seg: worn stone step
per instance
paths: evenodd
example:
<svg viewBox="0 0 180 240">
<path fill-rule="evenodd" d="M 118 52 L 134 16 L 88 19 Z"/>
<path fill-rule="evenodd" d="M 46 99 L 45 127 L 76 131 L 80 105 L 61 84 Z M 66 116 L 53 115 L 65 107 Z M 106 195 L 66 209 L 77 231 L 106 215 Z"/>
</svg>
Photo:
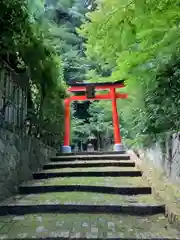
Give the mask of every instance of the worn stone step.
<svg viewBox="0 0 180 240">
<path fill-rule="evenodd" d="M 88 161 L 95 160 L 130 160 L 130 156 L 126 154 L 111 154 L 107 155 L 101 154 L 103 155 L 74 155 L 60 156 L 56 156 L 51 158 L 51 161 L 55 162 L 58 161 L 67 161 L 84 160 L 90 160 Z"/>
<path fill-rule="evenodd" d="M 151 194 L 151 188 L 149 187 L 134 187 L 130 186 L 122 187 L 111 187 L 99 186 L 71 185 L 56 185 L 32 186 L 26 186 L 24 185 L 19 188 L 20 193 L 24 194 L 39 193 L 47 193 L 52 192 L 50 193 L 57 192 L 70 192 L 74 191 L 81 192 L 94 192 L 98 193 L 115 194 L 128 195 L 147 194 Z"/>
<path fill-rule="evenodd" d="M 105 193 L 130 195 L 141 194 L 151 194 L 151 188 L 139 177 L 130 178 L 124 177 L 105 177 L 100 178 L 94 177 L 86 178 L 71 177 L 73 178 L 54 178 L 37 180 L 33 180 L 23 184 L 20 187 L 20 193 L 26 193 L 51 192 L 76 191 L 96 192 Z"/>
<path fill-rule="evenodd" d="M 72 170 L 71 168 L 66 168 L 58 170 L 59 169 L 52 169 L 46 170 L 39 172 L 33 174 L 33 178 L 36 179 L 52 178 L 57 177 L 137 177 L 142 176 L 142 175 L 141 171 L 137 170 L 134 168 L 128 168 L 128 171 L 127 168 L 109 167 L 104 167 L 106 168 L 89 168 L 91 169 L 86 168 L 84 169 L 80 168 L 76 168 Z"/>
<path fill-rule="evenodd" d="M 47 164 L 44 165 L 43 169 L 49 169 L 66 168 L 78 168 L 95 167 L 106 167 L 110 166 L 117 167 L 134 167 L 135 165 L 135 163 L 131 161 L 120 161 L 122 162 L 111 160 L 106 162 L 101 160 L 102 161 L 90 161 L 92 162 L 87 161 L 83 161 L 67 162 L 51 162 Z"/>
<path fill-rule="evenodd" d="M 100 177 L 102 178 L 94 177 L 88 177 L 90 178 L 84 177 L 80 177 L 82 178 L 76 177 L 74 177 L 70 178 L 67 177 L 63 178 L 52 178 L 48 179 L 34 180 L 28 181 L 28 182 L 21 185 L 22 186 L 42 186 L 46 185 L 50 186 L 57 185 L 59 186 L 64 185 L 72 185 L 91 186 L 95 186 L 118 187 L 126 187 L 130 186 L 135 187 L 147 187 L 148 185 L 149 184 L 140 177 L 135 177 L 131 178 L 123 177 L 115 177 L 117 178 L 111 177 Z"/>
<path fill-rule="evenodd" d="M 86 172 L 101 172 L 101 171 L 105 172 L 118 171 L 116 172 L 123 171 L 133 171 L 138 170 L 134 167 L 118 167 L 114 166 L 100 167 L 88 167 L 88 166 L 85 168 L 80 168 L 82 167 L 77 168 L 73 168 L 73 169 L 69 166 L 68 168 L 56 169 L 52 169 L 44 170 L 42 171 L 55 172 L 77 172 L 81 171 Z"/>
<path fill-rule="evenodd" d="M 67 156 L 82 155 L 119 155 L 124 154 L 127 152 L 125 151 L 121 151 L 117 152 L 113 151 L 93 151 L 91 152 L 80 152 L 64 153 L 59 152 L 55 155 L 58 156 Z"/>
<path fill-rule="evenodd" d="M 104 194 L 100 193 L 76 192 L 66 192 L 62 194 L 57 192 L 55 193 L 32 194 L 26 195 L 18 195 L 12 198 L 10 198 L 0 205 L 0 215 L 11 214 L 16 214 L 39 213 L 50 213 L 54 212 L 69 213 L 93 213 L 105 213 L 109 214 L 114 213 L 118 214 L 118 213 L 142 215 L 145 214 L 156 214 L 165 212 L 165 208 L 164 204 L 157 201 L 150 195 L 136 195 L 132 196 L 122 195 Z"/>
<path fill-rule="evenodd" d="M 94 214 L 29 214 L 24 216 L 12 215 L 0 217 L 0 239 L 12 240 L 19 239 L 17 240 L 23 239 L 50 240 L 61 239 L 74 240 L 72 239 L 81 240 L 91 239 L 98 240 L 140 239 L 180 239 L 180 233 L 170 225 L 165 217 L 161 214 L 143 217 L 141 216 L 137 216 L 115 215 L 117 214 L 110 215 L 100 214 L 102 215 Z"/>
<path fill-rule="evenodd" d="M 2 205 L 13 204 L 21 204 L 25 205 L 30 204 L 74 204 L 84 205 L 82 204 L 91 205 L 105 205 L 110 204 L 108 205 L 129 204 L 159 204 L 160 202 L 155 199 L 152 195 L 132 195 L 134 196 L 120 195 L 106 194 L 100 193 L 78 192 L 74 192 L 56 193 L 50 194 L 52 193 L 34 194 L 22 195 L 18 195 L 11 197 L 2 203 Z"/>
<path fill-rule="evenodd" d="M 58 204 L 34 204 L 32 205 L 16 205 L 0 206 L 0 214 L 1 216 L 9 214 L 20 214 L 25 215 L 23 214 L 44 213 L 97 213 L 102 214 L 100 213 L 113 214 L 113 213 L 117 214 L 142 215 L 149 215 L 163 213 L 165 212 L 165 206 L 161 204 L 149 205 L 143 204 L 145 205 L 82 205 L 64 204 L 66 205 Z"/>
</svg>

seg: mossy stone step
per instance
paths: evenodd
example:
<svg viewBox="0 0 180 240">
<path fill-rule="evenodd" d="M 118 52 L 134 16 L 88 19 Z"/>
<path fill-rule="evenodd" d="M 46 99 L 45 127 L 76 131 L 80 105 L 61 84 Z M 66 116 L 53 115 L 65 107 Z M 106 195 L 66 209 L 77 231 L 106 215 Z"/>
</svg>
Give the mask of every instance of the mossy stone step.
<svg viewBox="0 0 180 240">
<path fill-rule="evenodd" d="M 43 172 L 72 172 L 73 170 L 74 174 L 76 172 L 117 172 L 121 171 L 126 172 L 127 170 L 130 171 L 136 171 L 138 170 L 134 167 L 115 167 L 111 166 L 103 167 L 92 167 L 80 168 L 82 167 L 73 168 L 73 169 L 69 166 L 68 168 L 56 169 L 49 169 L 41 171 Z"/>
<path fill-rule="evenodd" d="M 117 160 L 107 160 L 109 159 L 104 160 L 100 159 L 101 160 L 90 160 L 92 161 L 86 160 L 81 159 L 79 160 L 73 161 L 69 161 L 63 160 L 65 161 L 60 160 L 62 161 L 52 162 L 47 163 L 50 164 L 64 164 L 71 165 L 76 164 L 74 165 L 81 163 L 91 164 L 93 163 L 97 164 L 102 163 L 111 163 L 109 164 L 118 163 L 127 163 L 131 162 L 129 163 L 133 162 L 134 164 L 134 161 L 130 161 L 122 160 L 121 161 Z"/>
<path fill-rule="evenodd" d="M 98 167 L 96 168 L 78 168 L 70 169 L 72 168 L 55 169 L 51 169 L 38 172 L 33 174 L 33 178 L 36 179 L 50 178 L 59 177 L 121 177 L 119 176 L 126 177 L 135 177 L 142 176 L 142 175 L 141 171 L 134 169 L 136 168 L 131 168 L 121 167 Z"/>
<path fill-rule="evenodd" d="M 61 239 L 70 239 L 68 240 L 76 239 L 78 240 L 83 239 L 89 239 L 101 240 L 114 239 L 180 239 L 180 233 L 170 225 L 164 215 L 157 215 L 144 217 L 136 216 L 114 215 L 81 214 L 29 214 L 31 215 L 17 216 L 10 216 L 0 217 L 0 222 L 1 226 L 0 231 L 0 239 L 12 240 L 17 239 L 40 239 L 46 239 L 50 240 Z"/>
<path fill-rule="evenodd" d="M 79 152 L 63 153 L 59 152 L 55 155 L 58 156 L 66 156 L 81 155 L 121 155 L 126 153 L 126 151 L 117 151 L 119 152 L 111 151 L 94 151 L 90 152 Z"/>
<path fill-rule="evenodd" d="M 51 194 L 51 193 L 36 194 L 22 195 L 17 195 L 10 198 L 3 202 L 3 205 L 11 204 L 38 204 L 36 203 L 43 204 L 80 204 L 90 204 L 95 205 L 100 204 L 98 205 L 105 204 L 109 205 L 132 204 L 159 204 L 160 202 L 154 199 L 155 198 L 151 195 L 132 195 L 134 196 L 120 195 L 107 194 L 99 193 L 92 193 L 82 192 L 74 191 L 76 192 L 55 193 Z"/>
<path fill-rule="evenodd" d="M 131 178 L 123 177 L 115 178 L 111 177 L 103 178 L 80 178 L 74 177 L 72 178 L 55 178 L 29 181 L 28 183 L 25 183 L 20 186 L 20 193 L 23 194 L 37 193 L 56 192 L 78 191 L 81 192 L 95 192 L 100 193 L 119 194 L 128 195 L 147 194 L 151 194 L 151 189 L 141 178 L 137 177 Z"/>
<path fill-rule="evenodd" d="M 44 165 L 43 169 L 49 169 L 66 168 L 78 168 L 95 167 L 107 167 L 111 166 L 116 167 L 134 167 L 135 165 L 135 163 L 131 161 L 118 161 L 113 160 L 105 161 L 99 160 L 93 161 L 93 160 L 91 161 L 83 161 L 65 162 L 51 162 L 47 164 Z"/>
<path fill-rule="evenodd" d="M 42 213 L 51 212 L 68 212 L 87 213 L 91 212 L 100 213 L 117 213 L 134 214 L 138 215 L 147 214 L 164 213 L 164 205 L 156 200 L 150 195 L 145 195 L 141 196 L 137 195 L 131 196 L 96 193 L 78 192 L 67 192 L 65 193 L 50 193 L 38 194 L 20 195 L 10 198 L 6 201 L 0 206 L 0 213 L 1 215 L 9 213 L 10 214 Z"/>
<path fill-rule="evenodd" d="M 79 192 L 87 192 L 113 194 L 130 195 L 147 194 L 151 194 L 151 188 L 149 187 L 134 187 L 130 186 L 122 187 L 112 187 L 96 186 L 70 185 L 46 185 L 42 186 L 21 186 L 20 189 L 19 188 L 21 194 L 41 193 L 45 193 L 62 192 L 70 192 L 74 191 Z"/>
<path fill-rule="evenodd" d="M 115 177 L 117 178 L 111 177 L 100 177 L 102 178 L 94 177 L 88 177 L 90 178 L 84 177 L 80 177 L 82 178 L 76 177 L 74 177 L 70 178 L 66 177 L 64 178 L 55 178 L 36 180 L 32 180 L 26 183 L 22 184 L 22 186 L 39 186 L 50 185 L 48 186 L 56 185 L 60 185 L 58 186 L 65 185 L 69 185 L 96 186 L 118 187 L 123 186 L 145 187 L 148 186 L 148 183 L 144 181 L 141 177 L 135 177 L 131 178 L 123 177 Z"/>
<path fill-rule="evenodd" d="M 0 216 L 6 215 L 9 214 L 17 214 L 22 215 L 26 214 L 45 213 L 75 213 L 79 214 L 80 213 L 113 214 L 120 214 L 145 216 L 150 215 L 162 213 L 166 212 L 165 211 L 165 206 L 161 204 L 147 205 L 143 204 L 143 205 L 110 205 L 88 205 L 66 204 L 65 205 L 59 204 L 33 204 L 29 205 L 21 204 L 20 205 L 16 205 L 0 206 Z"/>
<path fill-rule="evenodd" d="M 113 154 L 109 155 L 76 155 L 60 156 L 56 156 L 51 158 L 51 161 L 55 162 L 58 161 L 67 161 L 84 160 L 90 160 L 88 161 L 95 160 L 130 160 L 130 156 L 126 154 L 116 155 L 118 154 Z"/>
</svg>

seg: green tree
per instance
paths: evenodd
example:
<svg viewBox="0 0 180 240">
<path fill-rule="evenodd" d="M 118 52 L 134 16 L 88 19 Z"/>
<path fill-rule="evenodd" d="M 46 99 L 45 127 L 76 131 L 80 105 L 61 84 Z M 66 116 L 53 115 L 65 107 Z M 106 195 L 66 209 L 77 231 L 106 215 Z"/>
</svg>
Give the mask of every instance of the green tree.
<svg viewBox="0 0 180 240">
<path fill-rule="evenodd" d="M 101 66 L 112 69 L 112 73 L 108 80 L 114 81 L 120 79 L 126 79 L 126 89 L 129 94 L 129 99 L 119 109 L 122 115 L 123 121 L 131 138 L 135 138 L 140 135 L 147 134 L 151 137 L 165 131 L 177 131 L 179 128 L 179 121 L 178 117 L 179 107 L 179 48 L 180 44 L 179 37 L 180 6 L 175 0 L 171 0 L 155 2 L 155 0 L 127 1 L 122 1 L 114 0 L 112 1 L 104 0 L 98 1 L 98 9 L 88 14 L 89 20 L 81 26 L 79 33 L 87 39 L 86 44 L 86 55 L 94 61 L 98 61 Z M 96 78 L 102 81 L 107 80 L 96 74 Z"/>
<path fill-rule="evenodd" d="M 44 5 L 43 1 L 27 1 L 23 0 L 17 1 L 8 0 L 6 1 L 1 1 L 0 6 L 0 26 L 2 30 L 0 34 L 0 55 L 1 61 L 5 61 L 17 72 L 24 73 L 28 76 L 26 84 L 28 91 L 28 95 L 27 93 L 29 113 L 27 117 L 31 123 L 36 125 L 36 136 L 42 135 L 42 129 L 48 117 L 48 120 L 51 124 L 56 122 L 55 118 L 48 116 L 47 109 L 52 107 L 52 102 L 56 98 L 56 102 L 53 102 L 59 108 L 58 115 L 62 110 L 62 99 L 66 96 L 65 86 L 63 82 L 63 68 L 61 59 L 57 54 L 54 48 L 47 44 L 45 37 L 45 29 L 42 21 L 42 17 L 44 13 Z M 57 121 L 61 123 L 62 117 Z M 59 135 L 61 130 L 59 128 Z"/>
</svg>

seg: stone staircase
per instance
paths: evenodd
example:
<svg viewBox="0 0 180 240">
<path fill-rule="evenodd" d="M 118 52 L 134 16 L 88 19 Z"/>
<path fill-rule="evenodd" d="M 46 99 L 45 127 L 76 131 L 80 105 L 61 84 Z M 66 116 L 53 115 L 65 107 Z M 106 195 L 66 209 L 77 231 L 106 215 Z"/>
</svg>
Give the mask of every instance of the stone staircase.
<svg viewBox="0 0 180 240">
<path fill-rule="evenodd" d="M 151 189 L 148 185 L 142 178 L 142 173 L 136 169 L 135 164 L 125 152 L 117 153 L 101 153 L 91 152 L 87 155 L 81 154 L 69 154 L 53 157 L 49 163 L 44 165 L 43 170 L 33 174 L 33 180 L 21 185 L 19 189 L 19 194 L 8 199 L 0 205 L 0 239 L 132 239 L 180 239 L 178 231 L 168 224 L 167 220 L 164 216 L 165 208 L 163 202 L 159 202 L 154 199 L 151 193 Z"/>
</svg>

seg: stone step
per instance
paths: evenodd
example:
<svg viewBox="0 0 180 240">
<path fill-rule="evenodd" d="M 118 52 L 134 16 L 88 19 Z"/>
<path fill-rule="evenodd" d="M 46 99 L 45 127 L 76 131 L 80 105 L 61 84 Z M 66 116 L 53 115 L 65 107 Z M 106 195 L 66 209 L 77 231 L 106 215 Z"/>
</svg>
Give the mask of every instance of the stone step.
<svg viewBox="0 0 180 240">
<path fill-rule="evenodd" d="M 141 216 L 129 216 L 112 214 L 114 215 L 96 214 L 27 214 L 29 215 L 18 216 L 12 215 L 0 217 L 0 239 L 18 240 L 23 239 L 30 240 L 34 239 L 39 240 L 61 240 L 84 240 L 88 239 L 93 240 L 99 240 L 142 239 L 170 239 L 180 239 L 180 233 L 170 225 L 165 217 L 161 214 L 143 217 Z"/>
<path fill-rule="evenodd" d="M 80 177 L 74 177 L 70 178 L 66 177 L 64 178 L 55 178 L 36 180 L 32 180 L 28 182 L 21 185 L 22 186 L 42 186 L 46 185 L 50 186 L 57 185 L 59 186 L 64 185 L 72 185 L 91 186 L 97 186 L 104 187 L 102 186 L 111 187 L 126 187 L 130 186 L 135 187 L 146 187 L 149 185 L 140 177 L 135 177 L 131 178 L 123 177 L 115 177 L 117 178 L 111 177 L 100 177 L 102 178 L 94 177 L 89 177 L 91 178 L 84 177 L 78 178 Z"/>
<path fill-rule="evenodd" d="M 117 152 L 113 151 L 93 151 L 91 152 L 80 152 L 64 153 L 59 152 L 55 155 L 58 156 L 67 156 L 82 155 L 119 155 L 124 154 L 127 152 L 125 151 L 121 151 Z"/>
<path fill-rule="evenodd" d="M 30 194 L 28 193 L 49 192 L 54 192 L 75 191 L 104 193 L 119 194 L 127 195 L 144 194 L 151 194 L 151 188 L 139 177 L 130 178 L 124 177 L 115 177 L 117 178 L 111 177 L 99 178 L 95 177 L 85 178 L 71 177 L 73 178 L 56 178 L 37 180 L 33 180 L 23 184 L 20 187 L 20 192 Z"/>
<path fill-rule="evenodd" d="M 134 187 L 130 186 L 120 187 L 111 187 L 99 186 L 71 185 L 51 185 L 37 186 L 39 185 L 33 186 L 27 186 L 23 185 L 25 186 L 20 186 L 19 190 L 21 194 L 41 193 L 66 192 L 76 192 L 74 191 L 81 192 L 91 192 L 98 193 L 115 194 L 128 195 L 147 194 L 151 194 L 151 188 L 149 187 Z"/>
<path fill-rule="evenodd" d="M 106 155 L 102 154 L 104 155 L 76 155 L 60 156 L 56 156 L 51 158 L 51 161 L 55 162 L 58 161 L 67 161 L 84 160 L 90 160 L 88 161 L 95 160 L 130 160 L 130 156 L 126 154 L 121 154 L 117 155 L 117 154 Z"/>
<path fill-rule="evenodd" d="M 52 204 L 56 204 L 87 205 L 112 205 L 120 205 L 135 204 L 139 205 L 144 204 L 148 204 L 152 205 L 157 204 L 162 204 L 162 202 L 158 201 L 157 200 L 153 198 L 153 196 L 149 194 L 145 195 L 131 195 L 133 196 L 125 195 L 120 195 L 108 194 L 100 193 L 84 192 L 80 192 L 76 191 L 74 192 L 64 192 L 63 194 L 58 192 L 51 194 L 53 193 L 46 193 L 32 194 L 22 195 L 22 194 L 11 197 L 5 201 L 3 202 L 1 206 L 6 205 L 20 205 L 18 204 L 27 205 L 41 204 L 45 205 Z"/>
<path fill-rule="evenodd" d="M 134 169 L 127 170 L 127 168 L 125 169 L 118 169 L 118 168 L 110 170 L 111 169 L 92 169 L 91 167 L 91 170 L 86 169 L 82 171 L 82 169 L 76 168 L 71 171 L 71 169 L 67 168 L 63 169 L 62 168 L 60 172 L 56 169 L 52 169 L 46 170 L 39 172 L 33 174 L 33 178 L 36 179 L 52 178 L 59 177 L 137 177 L 142 176 L 142 175 L 141 171 Z M 63 170 L 67 170 L 65 171 L 61 171 Z"/>
<path fill-rule="evenodd" d="M 22 195 L 18 195 L 14 197 L 10 198 L 0 205 L 0 215 L 15 214 L 43 213 L 51 213 L 55 212 L 62 213 L 104 213 L 109 214 L 113 213 L 120 214 L 120 213 L 134 215 L 144 215 L 153 214 L 164 213 L 165 209 L 165 205 L 157 201 L 150 195 L 137 195 L 131 196 L 123 195 L 105 194 L 99 193 L 77 192 L 66 192 L 63 194 L 55 192 L 54 194 L 50 193 L 36 194 Z"/>
<path fill-rule="evenodd" d="M 147 205 L 148 204 L 140 205 L 87 205 L 82 205 L 64 204 L 66 205 L 58 204 L 41 204 L 23 205 L 19 204 L 21 205 L 12 205 L 0 206 L 0 216 L 6 215 L 8 214 L 13 215 L 18 214 L 22 215 L 26 214 L 43 213 L 95 213 L 103 214 L 101 213 L 112 214 L 123 214 L 144 216 L 163 213 L 165 212 L 165 206 L 161 204 Z"/>
<path fill-rule="evenodd" d="M 66 168 L 78 168 L 95 167 L 106 167 L 110 166 L 119 167 L 134 167 L 135 165 L 135 163 L 131 161 L 120 161 L 122 162 L 116 161 L 105 161 L 107 162 L 100 160 L 102 161 L 90 161 L 92 162 L 87 161 L 83 161 L 67 162 L 51 162 L 49 163 L 44 165 L 43 169 L 49 169 Z"/>
</svg>

